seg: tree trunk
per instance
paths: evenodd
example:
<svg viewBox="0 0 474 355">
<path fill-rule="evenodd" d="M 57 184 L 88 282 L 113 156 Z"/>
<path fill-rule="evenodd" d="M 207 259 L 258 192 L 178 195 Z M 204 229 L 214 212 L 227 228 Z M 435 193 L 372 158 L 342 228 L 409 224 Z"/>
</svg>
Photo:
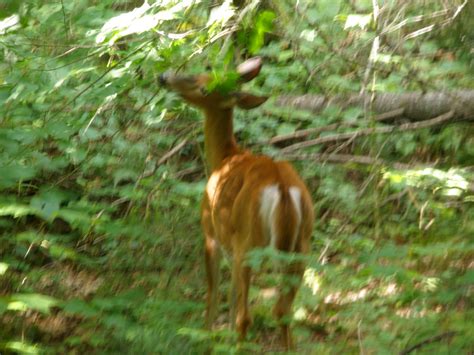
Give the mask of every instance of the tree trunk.
<svg viewBox="0 0 474 355">
<path fill-rule="evenodd" d="M 338 95 L 331 98 L 319 95 L 287 96 L 280 96 L 275 103 L 279 106 L 285 106 L 309 110 L 313 111 L 317 113 L 330 106 L 335 106 L 344 109 L 355 106 L 363 108 L 367 102 L 372 109 L 377 114 L 382 114 L 399 110 L 400 114 L 398 118 L 402 118 L 412 121 L 419 121 L 429 119 L 443 114 L 450 111 L 454 111 L 453 120 L 461 120 L 474 121 L 474 90 L 462 90 L 451 92 L 437 92 L 423 93 L 419 92 L 403 93 L 376 93 L 371 103 L 372 95 L 369 93 L 361 95 Z"/>
</svg>

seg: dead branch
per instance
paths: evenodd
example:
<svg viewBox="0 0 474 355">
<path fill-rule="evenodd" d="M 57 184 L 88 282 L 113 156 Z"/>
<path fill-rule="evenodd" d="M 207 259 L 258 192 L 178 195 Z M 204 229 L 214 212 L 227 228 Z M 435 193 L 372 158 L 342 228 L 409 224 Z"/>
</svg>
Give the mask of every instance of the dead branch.
<svg viewBox="0 0 474 355">
<path fill-rule="evenodd" d="M 412 169 L 416 167 L 431 167 L 435 165 L 434 163 L 422 164 L 408 164 L 396 162 L 393 163 L 382 159 L 369 156 L 356 155 L 344 154 L 325 154 L 321 153 L 307 154 L 284 154 L 284 152 L 281 156 L 282 158 L 295 161 L 296 160 L 314 161 L 326 163 L 326 162 L 337 163 L 351 163 L 363 165 L 372 165 L 376 164 L 380 165 L 393 166 L 395 169 L 404 170 Z"/>
<path fill-rule="evenodd" d="M 161 157 L 157 164 L 158 166 L 162 164 L 178 152 L 188 143 L 188 139 L 183 139 L 182 141 L 165 154 Z"/>
<path fill-rule="evenodd" d="M 188 143 L 188 139 L 186 138 L 179 143 L 161 157 L 159 161 L 154 165 L 153 169 L 150 170 L 142 173 L 142 174 L 138 179 L 138 181 L 151 176 L 156 172 L 157 168 L 177 153 Z"/>
<path fill-rule="evenodd" d="M 286 153 L 294 151 L 298 149 L 309 147 L 320 144 L 333 142 L 337 142 L 343 140 L 352 139 L 373 134 L 382 134 L 408 131 L 421 129 L 436 126 L 451 120 L 454 116 L 454 111 L 450 111 L 431 119 L 418 122 L 401 124 L 397 126 L 379 127 L 375 127 L 367 128 L 352 132 L 331 135 L 310 140 L 294 144 L 284 148 L 281 152 Z"/>
<path fill-rule="evenodd" d="M 424 346 L 425 345 L 435 342 L 437 342 L 445 338 L 449 338 L 454 336 L 457 332 L 453 331 L 450 331 L 431 337 L 400 352 L 400 355 L 406 355 Z"/>
<path fill-rule="evenodd" d="M 353 127 L 356 125 L 353 123 L 336 123 L 320 127 L 306 129 L 304 130 L 299 130 L 289 134 L 282 135 L 276 136 L 265 142 L 262 142 L 262 144 L 275 144 L 283 141 L 301 138 L 306 137 L 310 135 L 333 130 L 340 128 L 349 127 Z M 378 115 L 373 118 L 374 121 L 381 122 L 395 118 L 400 117 L 403 113 L 404 108 L 391 111 Z"/>
</svg>

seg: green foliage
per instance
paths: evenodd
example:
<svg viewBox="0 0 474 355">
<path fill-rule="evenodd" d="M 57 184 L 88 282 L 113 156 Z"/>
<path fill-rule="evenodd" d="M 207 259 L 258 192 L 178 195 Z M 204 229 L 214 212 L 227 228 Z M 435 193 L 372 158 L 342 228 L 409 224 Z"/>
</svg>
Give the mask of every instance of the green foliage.
<svg viewBox="0 0 474 355">
<path fill-rule="evenodd" d="M 378 20 L 373 20 L 373 1 L 250 1 L 238 8 L 229 0 L 213 3 L 206 1 L 37 1 L 23 2 L 7 0 L 0 3 L 0 266 L 0 353 L 222 353 L 275 352 L 276 324 L 270 315 L 273 299 L 262 296 L 261 290 L 280 281 L 270 270 L 301 260 L 302 256 L 281 254 L 269 249 L 255 250 L 246 260 L 254 268 L 257 287 L 249 291 L 255 318 L 248 342 L 237 344 L 235 334 L 227 329 L 229 267 L 224 265 L 219 330 L 203 331 L 205 284 L 199 216 L 199 205 L 207 174 L 203 164 L 200 115 L 157 86 L 157 75 L 167 70 L 201 73 L 211 64 L 213 79 L 207 90 L 232 91 L 239 85 L 235 65 L 252 54 L 266 59 L 260 76 L 248 84 L 250 91 L 274 96 L 311 93 L 333 95 L 359 92 L 362 88 L 373 92 L 444 91 L 473 88 L 471 3 L 462 8 L 463 1 L 435 1 L 424 4 L 387 2 Z M 396 353 L 438 335 L 454 331 L 453 336 L 422 346 L 419 352 L 466 353 L 472 350 L 472 265 L 474 225 L 472 159 L 474 152 L 472 124 L 460 122 L 448 126 L 358 139 L 349 144 L 321 145 L 300 152 L 368 155 L 382 159 L 378 164 L 315 162 L 310 159 L 295 164 L 311 188 L 317 218 L 302 288 L 295 303 L 294 320 L 298 351 L 310 353 Z M 320 114 L 294 108 L 280 108 L 271 100 L 259 110 L 235 113 L 236 137 L 254 151 L 279 156 L 279 146 L 266 143 L 270 138 L 307 129 L 321 129 L 317 137 L 383 124 L 371 121 L 365 108 L 328 107 Z M 382 39 L 366 82 L 367 63 L 376 34 Z M 185 138 L 187 143 L 171 152 Z"/>
<path fill-rule="evenodd" d="M 7 309 L 12 310 L 18 311 L 35 310 L 44 313 L 49 313 L 51 307 L 57 303 L 57 300 L 47 296 L 38 294 L 15 294 L 9 297 Z"/>
<path fill-rule="evenodd" d="M 249 46 L 248 49 L 250 54 L 256 54 L 262 47 L 264 43 L 265 34 L 272 31 L 273 27 L 273 22 L 276 17 L 275 13 L 271 11 L 263 11 L 258 14 L 255 20 L 254 28 L 250 36 Z"/>
<path fill-rule="evenodd" d="M 232 92 L 237 88 L 239 76 L 237 72 L 225 73 L 214 72 L 213 73 L 212 79 L 207 86 L 208 92 L 216 91 L 223 94 L 227 94 Z"/>
</svg>

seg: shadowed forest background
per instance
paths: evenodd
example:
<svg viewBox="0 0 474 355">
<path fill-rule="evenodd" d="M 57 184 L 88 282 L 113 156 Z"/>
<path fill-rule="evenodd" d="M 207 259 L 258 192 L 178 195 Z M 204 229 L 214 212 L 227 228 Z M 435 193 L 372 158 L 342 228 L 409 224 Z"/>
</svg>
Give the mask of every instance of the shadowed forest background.
<svg viewBox="0 0 474 355">
<path fill-rule="evenodd" d="M 269 266 L 293 258 L 264 249 L 249 255 L 248 262 L 255 271 L 250 296 L 254 324 L 245 343 L 237 344 L 235 335 L 228 327 L 229 263 L 223 263 L 218 325 L 214 331 L 203 330 L 206 286 L 199 213 L 200 201 L 208 174 L 203 155 L 202 114 L 159 86 L 158 75 L 169 70 L 190 73 L 211 72 L 214 78 L 209 90 L 234 90 L 233 69 L 247 58 L 260 55 L 264 63 L 260 75 L 245 88 L 254 93 L 271 96 L 265 104 L 252 111 L 235 111 L 234 129 L 240 144 L 254 152 L 292 161 L 312 192 L 316 219 L 304 279 L 293 308 L 293 331 L 299 354 L 470 354 L 474 352 L 473 318 L 474 256 L 474 1 L 354 0 L 219 0 L 100 0 L 37 0 L 27 1 L 6 0 L 0 3 L 0 354 L 174 354 L 279 352 L 276 324 L 271 315 L 272 289 L 279 281 Z"/>
</svg>

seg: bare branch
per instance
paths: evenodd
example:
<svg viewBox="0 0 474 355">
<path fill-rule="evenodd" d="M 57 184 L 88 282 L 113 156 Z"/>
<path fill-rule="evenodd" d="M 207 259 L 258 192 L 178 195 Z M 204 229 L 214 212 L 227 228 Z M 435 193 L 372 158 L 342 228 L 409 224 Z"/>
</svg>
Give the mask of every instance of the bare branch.
<svg viewBox="0 0 474 355">
<path fill-rule="evenodd" d="M 437 342 L 445 338 L 449 338 L 454 336 L 457 332 L 453 331 L 450 331 L 431 337 L 415 345 L 400 352 L 400 355 L 406 355 L 420 348 L 425 345 L 435 342 Z"/>
<path fill-rule="evenodd" d="M 340 141 L 343 140 L 352 139 L 373 134 L 382 134 L 400 132 L 415 130 L 436 126 L 451 120 L 454 116 L 454 111 L 450 111 L 432 119 L 413 123 L 406 123 L 398 126 L 376 127 L 363 129 L 353 132 L 344 133 L 326 136 L 294 144 L 282 149 L 282 152 L 286 153 L 320 144 Z"/>
<path fill-rule="evenodd" d="M 182 141 L 165 154 L 164 154 L 158 162 L 157 164 L 158 166 L 162 164 L 178 152 L 188 143 L 188 139 L 183 139 Z"/>
<path fill-rule="evenodd" d="M 412 164 L 408 164 L 396 162 L 390 162 L 383 159 L 377 158 L 370 156 L 355 155 L 345 154 L 323 154 L 319 153 L 309 154 L 287 154 L 283 153 L 281 156 L 282 158 L 294 161 L 304 160 L 305 161 L 314 161 L 326 163 L 326 162 L 346 164 L 346 163 L 350 163 L 362 165 L 373 165 L 375 164 L 380 165 L 391 166 L 397 169 L 402 170 L 406 170 L 415 168 L 420 167 L 431 167 L 435 165 L 434 163 Z"/>
<path fill-rule="evenodd" d="M 149 170 L 150 171 L 143 172 L 137 180 L 139 181 L 145 178 L 147 178 L 153 175 L 156 171 L 159 166 L 163 164 L 169 159 L 177 153 L 188 143 L 188 139 L 186 138 L 179 143 L 161 157 L 159 161 L 154 165 L 153 169 Z"/>
<path fill-rule="evenodd" d="M 310 135 L 345 127 L 352 127 L 357 126 L 353 123 L 335 123 L 329 125 L 313 128 L 303 130 L 299 130 L 289 134 L 282 135 L 276 136 L 267 141 L 260 143 L 263 144 L 275 144 L 283 141 L 300 138 L 306 137 Z M 401 108 L 378 115 L 373 118 L 374 121 L 381 122 L 395 118 L 400 117 L 405 109 Z"/>
</svg>

